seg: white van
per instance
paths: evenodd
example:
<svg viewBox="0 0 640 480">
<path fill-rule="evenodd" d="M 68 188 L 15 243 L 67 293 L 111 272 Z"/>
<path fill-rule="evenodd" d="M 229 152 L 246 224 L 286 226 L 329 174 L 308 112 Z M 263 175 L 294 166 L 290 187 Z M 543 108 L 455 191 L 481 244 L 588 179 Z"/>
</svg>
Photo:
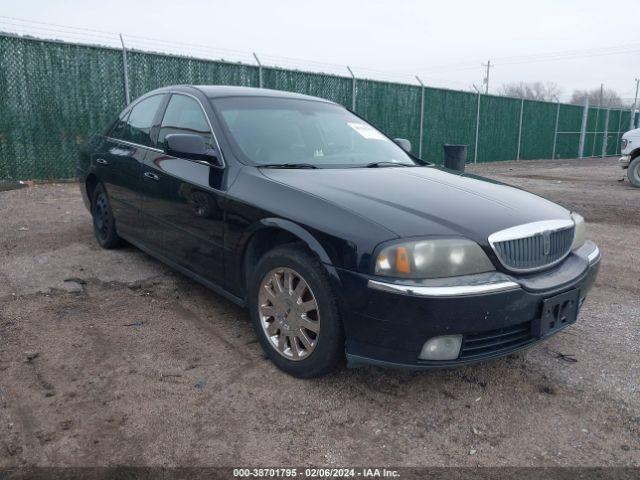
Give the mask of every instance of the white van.
<svg viewBox="0 0 640 480">
<path fill-rule="evenodd" d="M 624 169 L 627 169 L 627 177 L 632 185 L 640 188 L 640 128 L 639 128 L 626 132 L 622 137 L 621 152 L 623 156 L 619 159 L 620 166 Z"/>
</svg>

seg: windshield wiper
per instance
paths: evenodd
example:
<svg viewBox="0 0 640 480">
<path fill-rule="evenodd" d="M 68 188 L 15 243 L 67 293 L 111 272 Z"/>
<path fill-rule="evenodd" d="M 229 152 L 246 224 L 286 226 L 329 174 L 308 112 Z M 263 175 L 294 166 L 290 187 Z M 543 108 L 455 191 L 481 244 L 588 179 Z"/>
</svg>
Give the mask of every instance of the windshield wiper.
<svg viewBox="0 0 640 480">
<path fill-rule="evenodd" d="M 390 167 L 402 166 L 403 167 L 409 167 L 413 165 L 411 165 L 387 161 L 380 161 L 378 162 L 373 162 L 365 165 L 366 168 Z"/>
<path fill-rule="evenodd" d="M 280 164 L 269 164 L 259 165 L 260 167 L 265 168 L 271 168 L 294 169 L 317 169 L 317 166 L 309 163 L 284 163 Z"/>
</svg>

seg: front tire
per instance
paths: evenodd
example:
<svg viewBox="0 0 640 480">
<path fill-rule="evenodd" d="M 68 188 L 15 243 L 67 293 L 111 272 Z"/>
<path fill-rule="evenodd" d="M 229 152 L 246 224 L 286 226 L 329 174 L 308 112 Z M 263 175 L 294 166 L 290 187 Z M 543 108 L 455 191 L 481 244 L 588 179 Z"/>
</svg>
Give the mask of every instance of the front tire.
<svg viewBox="0 0 640 480">
<path fill-rule="evenodd" d="M 635 187 L 640 188 L 640 156 L 639 156 L 632 160 L 628 167 L 627 176 L 631 184 Z"/>
<path fill-rule="evenodd" d="M 108 197 L 105 189 L 102 184 L 98 184 L 93 191 L 92 202 L 92 213 L 94 229 L 94 234 L 98 243 L 102 248 L 111 249 L 121 246 L 124 242 L 118 235 L 116 230 L 115 221 Z"/>
<path fill-rule="evenodd" d="M 257 264 L 249 283 L 249 305 L 252 322 L 260 343 L 270 360 L 284 372 L 299 378 L 311 378 L 323 375 L 333 370 L 344 357 L 344 338 L 337 300 L 329 276 L 320 261 L 299 244 L 289 244 L 275 249 L 265 254 Z"/>
</svg>

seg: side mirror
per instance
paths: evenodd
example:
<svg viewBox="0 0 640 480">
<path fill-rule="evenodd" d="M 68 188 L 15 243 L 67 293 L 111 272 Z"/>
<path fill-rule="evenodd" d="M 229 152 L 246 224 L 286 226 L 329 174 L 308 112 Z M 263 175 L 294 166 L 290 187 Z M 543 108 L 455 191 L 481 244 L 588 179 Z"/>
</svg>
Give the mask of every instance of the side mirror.
<svg viewBox="0 0 640 480">
<path fill-rule="evenodd" d="M 409 140 L 401 138 L 394 138 L 394 142 L 404 150 L 408 153 L 412 152 L 411 151 L 411 143 Z"/>
<path fill-rule="evenodd" d="M 213 166 L 222 166 L 216 155 L 215 150 L 208 147 L 201 136 L 192 134 L 168 134 L 164 140 L 164 151 L 169 155 L 176 157 L 207 162 Z"/>
</svg>

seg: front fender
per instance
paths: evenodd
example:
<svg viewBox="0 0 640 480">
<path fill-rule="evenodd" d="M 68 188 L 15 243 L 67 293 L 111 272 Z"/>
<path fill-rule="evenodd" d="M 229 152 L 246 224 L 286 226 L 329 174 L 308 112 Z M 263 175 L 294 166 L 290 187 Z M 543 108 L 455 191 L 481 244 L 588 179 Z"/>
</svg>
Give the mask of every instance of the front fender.
<svg viewBox="0 0 640 480">
<path fill-rule="evenodd" d="M 292 221 L 280 218 L 263 218 L 258 223 L 264 228 L 278 228 L 286 231 L 299 238 L 307 245 L 307 247 L 317 255 L 323 264 L 332 265 L 332 262 L 327 252 L 313 235 L 309 231 Z M 261 228 L 256 228 L 253 233 Z"/>
<path fill-rule="evenodd" d="M 244 258 L 247 254 L 247 250 L 252 239 L 258 234 L 266 230 L 278 230 L 289 234 L 296 239 L 303 243 L 317 256 L 336 287 L 339 288 L 340 278 L 334 264 L 336 264 L 327 250 L 311 232 L 302 226 L 292 221 L 283 218 L 275 217 L 265 217 L 257 221 L 247 228 L 241 239 L 236 246 L 235 265 L 244 265 Z M 244 273 L 241 277 L 239 270 L 245 270 L 236 268 L 236 274 L 234 278 L 230 278 L 232 287 L 240 295 L 244 295 Z"/>
</svg>

